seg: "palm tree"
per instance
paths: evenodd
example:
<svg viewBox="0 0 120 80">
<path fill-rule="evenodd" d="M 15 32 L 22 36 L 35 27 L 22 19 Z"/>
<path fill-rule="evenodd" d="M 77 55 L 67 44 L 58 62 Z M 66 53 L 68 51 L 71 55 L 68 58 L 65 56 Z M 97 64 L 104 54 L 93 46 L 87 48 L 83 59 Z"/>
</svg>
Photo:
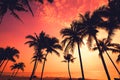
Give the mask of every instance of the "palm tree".
<svg viewBox="0 0 120 80">
<path fill-rule="evenodd" d="M 20 63 L 16 63 L 10 66 L 12 68 L 10 69 L 14 71 L 13 72 L 11 76 L 11 77 L 15 77 L 19 71 L 20 70 L 24 71 L 25 65 L 23 62 L 18 62 Z"/>
<path fill-rule="evenodd" d="M 82 15 L 80 14 L 81 21 L 80 22 L 79 27 L 81 27 L 80 30 L 82 33 L 83 38 L 87 36 L 88 36 L 88 42 L 87 43 L 90 48 L 91 45 L 93 40 L 95 40 L 97 46 L 99 51 L 99 54 L 100 56 L 105 70 L 108 80 L 110 80 L 110 76 L 108 71 L 107 68 L 106 64 L 104 60 L 104 58 L 102 54 L 102 52 L 100 48 L 99 42 L 98 41 L 96 33 L 97 34 L 98 33 L 97 26 L 100 25 L 98 24 L 102 22 L 102 20 L 100 16 L 98 15 L 98 11 L 100 10 L 98 10 L 94 11 L 90 16 L 90 12 L 86 12 L 85 15 Z"/>
<path fill-rule="evenodd" d="M 30 75 L 30 80 L 32 80 L 33 77 L 35 73 L 37 66 L 38 61 L 42 62 L 43 56 L 42 51 L 40 50 L 44 49 L 44 45 L 45 41 L 44 43 L 46 37 L 49 36 L 47 35 L 42 31 L 38 36 L 35 32 L 35 36 L 30 35 L 26 36 L 27 39 L 31 39 L 24 44 L 29 44 L 29 47 L 34 47 L 34 52 L 35 50 L 33 58 L 34 64 L 34 65 L 31 76 Z"/>
<path fill-rule="evenodd" d="M 24 71 L 25 65 L 23 62 L 21 62 L 17 63 L 17 65 L 16 69 L 17 69 L 13 77 L 15 77 L 17 74 L 19 70 L 20 70 Z"/>
<path fill-rule="evenodd" d="M 42 69 L 41 76 L 40 80 L 44 79 L 43 78 L 44 69 L 46 60 L 49 53 L 53 53 L 53 52 L 59 56 L 60 56 L 59 52 L 55 49 L 62 50 L 62 48 L 59 43 L 59 40 L 57 38 L 53 37 L 51 38 L 48 36 L 45 40 L 45 44 L 44 42 L 46 53 L 44 59 L 43 65 Z"/>
<path fill-rule="evenodd" d="M 77 45 L 78 49 L 79 58 L 81 70 L 82 75 L 82 79 L 84 80 L 85 79 L 84 76 L 83 66 L 82 61 L 80 47 L 81 43 L 83 43 L 82 39 L 80 35 L 82 34 L 79 30 L 77 26 L 78 25 L 77 21 L 75 24 L 74 22 L 72 23 L 70 28 L 65 28 L 60 31 L 61 34 L 64 39 L 63 41 L 62 39 L 62 44 L 64 48 L 65 46 L 65 53 L 69 50 L 74 51 L 72 50 L 76 47 L 74 46 Z"/>
<path fill-rule="evenodd" d="M 19 51 L 13 47 L 11 48 L 12 47 L 7 47 L 4 49 L 4 53 L 5 57 L 4 59 L 6 59 L 6 61 L 5 65 L 4 65 L 2 70 L 0 74 L 0 76 L 1 76 L 9 61 L 16 62 L 15 58 L 14 57 L 20 58 L 19 57 Z"/>
<path fill-rule="evenodd" d="M 74 60 L 75 59 L 77 58 L 75 58 L 70 54 L 66 54 L 64 57 L 65 60 L 61 61 L 63 62 L 67 62 L 68 64 L 68 71 L 70 79 L 68 80 L 72 80 L 71 74 L 70 71 L 70 62 L 72 62 L 73 64 Z"/>
<path fill-rule="evenodd" d="M 0 23 L 1 23 L 4 16 L 8 11 L 9 10 L 11 15 L 12 15 L 16 18 L 22 22 L 23 22 L 20 17 L 19 17 L 15 11 L 20 11 L 27 12 L 27 11 L 23 6 L 20 2 L 19 4 L 19 0 L 0 0 Z"/>
<path fill-rule="evenodd" d="M 120 45 L 116 43 L 112 43 L 106 39 L 101 40 L 103 41 L 99 40 L 99 44 L 103 54 L 105 51 L 107 55 L 110 60 L 118 73 L 120 76 L 120 73 L 117 67 L 110 56 L 107 51 L 118 52 L 119 54 L 120 50 L 118 48 L 117 50 L 115 46 L 119 46 Z M 94 50 L 99 49 L 97 48 L 99 47 L 95 47 L 95 48 L 92 49 Z"/>
</svg>

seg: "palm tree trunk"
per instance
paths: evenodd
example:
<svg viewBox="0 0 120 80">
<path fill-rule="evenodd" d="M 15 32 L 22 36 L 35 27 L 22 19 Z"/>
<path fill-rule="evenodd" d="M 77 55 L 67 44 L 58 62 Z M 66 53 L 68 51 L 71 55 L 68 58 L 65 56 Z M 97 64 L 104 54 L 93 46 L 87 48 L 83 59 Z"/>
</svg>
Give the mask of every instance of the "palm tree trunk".
<svg viewBox="0 0 120 80">
<path fill-rule="evenodd" d="M 80 49 L 79 42 L 77 43 L 78 47 L 79 59 L 81 68 L 82 76 L 82 80 L 85 80 L 83 67 L 81 55 Z"/>
<path fill-rule="evenodd" d="M 108 80 L 111 80 L 107 67 L 103 56 L 98 42 L 97 39 L 97 38 L 94 34 L 94 37 L 96 44 L 98 48 L 100 57 L 101 57 L 102 63 L 104 67 L 107 77 Z"/>
<path fill-rule="evenodd" d="M 118 69 L 110 56 L 106 50 L 106 53 L 112 63 L 119 75 L 120 75 L 120 73 Z"/>
<path fill-rule="evenodd" d="M 0 69 L 2 66 L 5 61 L 6 60 L 2 60 L 2 62 L 0 64 Z"/>
<path fill-rule="evenodd" d="M 7 65 L 9 61 L 10 60 L 7 60 L 0 74 L 1 77 L 2 75 L 2 74 Z"/>
<path fill-rule="evenodd" d="M 11 75 L 10 77 L 13 77 L 15 73 L 15 70 L 14 70 Z"/>
<path fill-rule="evenodd" d="M 17 70 L 13 77 L 15 77 L 17 74 L 19 70 L 18 68 Z"/>
<path fill-rule="evenodd" d="M 46 60 L 48 53 L 47 53 L 44 60 L 42 68 L 41 76 L 40 80 L 44 79 L 43 78 L 44 69 Z"/>
<path fill-rule="evenodd" d="M 68 71 L 70 79 L 68 80 L 72 80 L 70 70 L 69 60 L 68 62 Z"/>
<path fill-rule="evenodd" d="M 35 60 L 34 67 L 32 71 L 32 73 L 29 79 L 30 80 L 32 80 L 34 74 L 37 66 L 37 57 Z"/>
</svg>

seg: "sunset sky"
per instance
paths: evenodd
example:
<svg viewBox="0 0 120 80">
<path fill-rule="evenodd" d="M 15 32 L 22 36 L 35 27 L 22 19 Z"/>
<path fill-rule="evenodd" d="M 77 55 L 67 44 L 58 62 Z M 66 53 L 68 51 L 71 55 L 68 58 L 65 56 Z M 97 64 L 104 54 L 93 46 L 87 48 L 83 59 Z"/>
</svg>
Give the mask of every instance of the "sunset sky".
<svg viewBox="0 0 120 80">
<path fill-rule="evenodd" d="M 18 13 L 24 22 L 25 23 L 22 23 L 18 20 L 12 16 L 8 13 L 4 16 L 3 21 L 0 25 L 0 47 L 4 47 L 9 46 L 14 47 L 20 51 L 20 58 L 16 61 L 19 62 L 24 62 L 26 66 L 25 71 L 26 72 L 31 72 L 33 67 L 33 63 L 31 63 L 31 59 L 33 55 L 34 51 L 33 48 L 29 48 L 29 46 L 24 44 L 27 40 L 26 38 L 25 40 L 25 36 L 30 35 L 28 34 L 34 35 L 34 33 L 35 33 L 39 34 L 42 30 L 51 36 L 57 37 L 61 42 L 60 30 L 65 27 L 69 27 L 71 23 L 73 20 L 78 18 L 79 14 L 80 13 L 84 14 L 87 11 L 92 11 L 105 4 L 107 4 L 107 0 L 54 0 L 54 3 L 51 4 L 44 0 L 46 2 L 43 4 L 31 3 L 33 11 L 35 15 L 34 18 L 30 13 Z M 106 79 L 106 76 L 103 67 L 102 63 L 98 55 L 97 50 L 96 52 L 88 51 L 88 49 L 86 45 L 83 45 L 81 48 L 82 56 L 83 60 L 83 64 L 85 73 L 85 77 L 90 77 L 90 75 L 87 75 L 87 73 L 96 74 L 96 72 L 100 72 L 101 74 L 97 75 L 100 77 L 105 76 Z M 53 54 L 49 54 L 47 60 L 45 68 L 45 72 L 67 72 L 67 65 L 68 64 L 60 62 L 63 60 L 63 54 L 64 53 L 60 52 L 61 56 L 59 57 Z M 73 64 L 71 64 L 71 71 L 74 72 L 79 72 L 80 74 L 80 70 L 77 50 L 76 48 L 74 55 L 77 58 Z M 103 55 L 105 56 L 108 68 L 109 71 L 111 76 L 117 77 L 118 76 L 117 72 L 112 68 L 114 68 L 106 56 L 107 55 Z M 100 35 L 99 37 L 99 34 L 106 33 L 105 31 L 101 30 L 101 33 L 98 34 L 98 37 L 100 38 L 107 37 L 104 35 Z M 37 72 L 41 72 L 42 64 L 39 64 L 37 70 Z M 112 54 L 112 58 L 115 60 L 117 57 L 117 55 L 116 54 Z M 118 42 L 120 39 L 118 39 L 119 36 L 117 35 L 115 36 L 118 38 L 114 39 L 114 41 Z M 7 66 L 6 72 L 9 71 L 10 71 L 9 66 Z M 120 71 L 120 64 L 116 64 L 119 69 Z M 9 63 L 10 66 L 13 63 Z M 84 40 L 85 42 L 87 41 L 85 40 Z"/>
</svg>

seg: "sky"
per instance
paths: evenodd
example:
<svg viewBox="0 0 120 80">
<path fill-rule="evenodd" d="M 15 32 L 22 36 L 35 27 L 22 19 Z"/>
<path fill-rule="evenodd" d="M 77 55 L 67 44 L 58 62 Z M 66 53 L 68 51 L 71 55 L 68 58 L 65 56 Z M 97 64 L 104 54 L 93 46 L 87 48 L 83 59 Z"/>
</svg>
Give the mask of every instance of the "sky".
<svg viewBox="0 0 120 80">
<path fill-rule="evenodd" d="M 24 22 L 25 23 L 22 23 L 18 20 L 12 16 L 11 16 L 9 12 L 4 16 L 3 21 L 0 25 L 0 47 L 4 47 L 9 46 L 14 47 L 20 51 L 20 58 L 16 60 L 18 61 L 16 62 L 24 62 L 26 66 L 25 71 L 26 72 L 31 72 L 33 67 L 33 63 L 31 63 L 31 59 L 33 55 L 34 51 L 34 49 L 33 48 L 29 48 L 29 46 L 24 44 L 27 40 L 26 38 L 25 40 L 25 36 L 30 35 L 28 34 L 34 35 L 34 33 L 40 34 L 39 33 L 42 31 L 46 32 L 48 34 L 52 37 L 57 37 L 61 41 L 62 39 L 60 33 L 60 31 L 62 28 L 69 27 L 72 21 L 78 18 L 79 14 L 79 13 L 83 14 L 87 11 L 91 11 L 91 12 L 96 9 L 100 6 L 107 4 L 107 0 L 54 0 L 54 3 L 50 4 L 45 0 L 44 4 L 32 3 L 31 3 L 33 11 L 35 15 L 34 17 L 29 13 L 31 12 L 25 13 L 18 13 Z M 105 76 L 105 73 L 100 59 L 97 52 L 92 52 L 88 50 L 86 45 L 83 45 L 81 48 L 82 55 L 83 61 L 84 70 L 86 75 L 84 76 L 88 77 L 91 76 L 86 74 L 91 72 L 94 74 L 96 74 L 96 72 L 101 73 L 99 76 L 100 77 Z M 67 65 L 68 64 L 60 62 L 63 60 L 63 53 L 64 52 L 60 51 L 61 56 L 60 57 L 56 56 L 53 52 L 52 56 L 51 54 L 48 55 L 48 59 L 46 63 L 45 70 L 45 72 L 67 72 Z M 78 64 L 79 64 L 77 49 L 75 49 L 75 51 L 74 56 L 77 58 L 73 64 L 71 64 L 71 71 L 74 72 L 79 72 L 80 74 L 80 68 Z M 105 59 L 109 68 L 110 74 L 113 78 L 114 77 L 118 76 L 113 68 L 112 64 L 108 61 L 108 58 L 104 55 L 106 59 Z M 106 37 L 107 33 L 103 30 L 102 29 L 98 35 L 98 38 L 102 38 Z M 37 72 L 41 72 L 42 65 L 41 63 L 38 65 Z M 13 63 L 11 62 L 10 62 L 7 67 L 6 72 L 9 71 L 10 71 L 9 66 Z M 115 62 L 115 60 L 117 57 L 117 55 L 115 54 L 111 54 Z M 118 38 L 116 39 L 113 40 L 117 42 L 120 40 Z M 120 64 L 116 64 L 119 69 L 120 71 Z M 105 33 L 105 35 L 102 35 L 100 34 Z M 120 37 L 117 35 L 116 35 L 116 37 Z M 85 40 L 84 40 L 85 42 L 87 41 Z"/>
</svg>

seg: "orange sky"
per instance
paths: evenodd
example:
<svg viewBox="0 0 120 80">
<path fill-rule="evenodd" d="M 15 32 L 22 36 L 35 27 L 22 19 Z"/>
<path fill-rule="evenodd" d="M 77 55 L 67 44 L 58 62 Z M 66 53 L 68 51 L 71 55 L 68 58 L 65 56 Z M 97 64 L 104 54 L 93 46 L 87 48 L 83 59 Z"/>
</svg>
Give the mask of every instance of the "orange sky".
<svg viewBox="0 0 120 80">
<path fill-rule="evenodd" d="M 32 6 L 35 15 L 33 18 L 32 15 L 29 13 L 21 13 L 19 14 L 20 16 L 24 21 L 24 23 L 22 23 L 17 20 L 12 16 L 8 15 L 9 13 L 5 15 L 5 16 L 1 25 L 0 23 L 0 47 L 4 47 L 9 46 L 17 48 L 20 52 L 20 59 L 17 60 L 18 62 L 21 61 L 25 62 L 26 67 L 25 72 L 31 72 L 33 67 L 33 63 L 30 64 L 32 55 L 33 55 L 33 48 L 29 48 L 28 45 L 23 44 L 28 40 L 24 38 L 29 34 L 34 34 L 34 32 L 39 33 L 43 30 L 44 31 L 51 36 L 54 36 L 60 39 L 61 39 L 61 37 L 59 33 L 62 28 L 67 27 L 70 25 L 71 21 L 78 17 L 78 13 L 83 13 L 82 14 L 89 10 L 92 11 L 102 5 L 106 4 L 107 2 L 107 0 L 54 0 L 54 3 L 50 4 L 46 2 L 43 5 L 39 4 L 38 5 L 40 6 Z M 95 54 L 92 52 L 88 51 L 87 47 L 83 45 L 82 50 L 82 55 L 85 73 L 86 74 L 86 73 L 94 70 L 95 71 L 103 71 L 103 75 L 105 76 L 105 75 L 101 61 L 99 58 L 97 53 Z M 53 54 L 48 56 L 48 60 L 47 60 L 45 68 L 45 72 L 67 72 L 67 66 L 65 63 L 61 63 L 62 59 L 63 61 L 63 55 L 61 51 L 61 57 L 57 57 L 57 56 Z M 75 54 L 73 55 L 77 57 L 77 58 L 74 64 L 71 65 L 71 71 L 74 72 L 79 71 L 79 69 L 80 69 L 78 64 L 79 64 L 77 53 L 77 50 Z M 109 70 L 115 72 L 112 68 L 111 63 L 108 62 Z M 41 70 L 41 65 L 42 67 L 41 63 L 38 67 L 37 71 L 40 72 Z M 6 71 L 10 71 L 9 67 L 7 67 Z M 117 56 L 113 54 L 113 58 Z M 112 72 L 110 75 L 114 76 L 113 75 Z M 90 75 L 86 75 L 85 75 L 86 77 Z M 101 74 L 99 77 L 102 76 Z M 11 64 L 12 63 L 8 64 L 11 65 Z M 118 64 L 117 65 L 119 68 Z M 115 62 L 115 59 L 114 60 Z"/>
</svg>

